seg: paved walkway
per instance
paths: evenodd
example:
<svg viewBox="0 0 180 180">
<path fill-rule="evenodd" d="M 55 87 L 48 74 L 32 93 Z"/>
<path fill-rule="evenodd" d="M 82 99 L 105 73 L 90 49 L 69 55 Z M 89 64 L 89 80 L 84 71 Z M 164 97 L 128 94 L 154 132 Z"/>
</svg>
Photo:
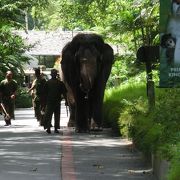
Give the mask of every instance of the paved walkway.
<svg viewBox="0 0 180 180">
<path fill-rule="evenodd" d="M 15 111 L 16 119 L 12 121 L 12 125 L 5 128 L 3 118 L 4 117 L 0 116 L 0 180 L 77 180 L 155 180 L 148 165 L 143 161 L 141 153 L 137 152 L 132 152 L 131 143 L 125 139 L 121 139 L 118 137 L 110 137 L 110 130 L 106 129 L 101 132 L 96 132 L 88 134 L 76 134 L 73 128 L 67 128 L 67 120 L 68 120 L 65 107 L 63 105 L 60 134 L 47 134 L 42 127 L 39 127 L 37 122 L 34 117 L 34 113 L 32 109 L 18 109 Z"/>
</svg>

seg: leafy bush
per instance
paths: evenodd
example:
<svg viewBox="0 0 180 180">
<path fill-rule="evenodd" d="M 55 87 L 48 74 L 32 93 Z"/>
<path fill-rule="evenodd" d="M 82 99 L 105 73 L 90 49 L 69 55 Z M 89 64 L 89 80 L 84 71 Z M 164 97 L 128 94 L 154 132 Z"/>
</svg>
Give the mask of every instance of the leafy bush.
<svg viewBox="0 0 180 180">
<path fill-rule="evenodd" d="M 16 104 L 16 108 L 28 108 L 32 107 L 32 99 L 30 95 L 28 94 L 26 89 L 24 88 L 19 88 L 17 92 Z"/>
<path fill-rule="evenodd" d="M 121 87 L 117 87 L 106 91 L 104 102 L 104 120 L 109 123 L 112 129 L 119 129 L 119 134 L 125 137 L 132 139 L 138 149 L 139 149 L 147 155 L 150 155 L 152 152 L 157 153 L 163 158 L 171 162 L 171 167 L 169 173 L 169 180 L 177 180 L 180 176 L 180 134 L 180 99 L 179 95 L 180 93 L 180 89 L 161 89 L 157 88 L 155 89 L 156 99 L 156 104 L 154 108 L 150 110 L 148 107 L 148 104 L 146 94 L 146 86 L 143 80 L 138 82 L 139 81 L 129 80 L 127 84 L 122 84 Z"/>
<path fill-rule="evenodd" d="M 178 143 L 176 147 L 174 149 L 173 153 L 174 155 L 171 161 L 170 169 L 169 172 L 168 176 L 168 180 L 179 180 L 180 174 L 180 143 Z"/>
<path fill-rule="evenodd" d="M 129 77 L 133 77 L 135 76 L 135 78 L 140 78 L 138 77 L 145 74 L 139 72 L 143 71 L 144 68 L 142 64 L 139 64 L 135 61 L 136 57 L 134 57 L 134 53 L 126 53 L 120 56 L 115 56 L 115 61 L 112 67 L 111 73 L 107 83 L 107 87 L 117 87 L 120 83 L 127 82 L 129 79 Z M 143 79 L 142 77 L 141 80 Z M 132 79 L 134 78 L 130 78 Z"/>
<path fill-rule="evenodd" d="M 144 100 L 146 96 L 145 84 L 143 83 L 136 83 L 141 81 L 140 80 L 139 76 L 138 79 L 136 76 L 135 81 L 134 78 L 130 84 L 130 85 L 125 84 L 119 87 L 106 90 L 104 101 L 104 108 L 103 106 L 104 114 L 104 120 L 103 122 L 104 126 L 110 126 L 115 132 L 116 133 L 120 135 L 122 133 L 121 130 L 119 123 L 119 117 L 127 103 L 136 99 L 136 98 L 143 97 Z M 134 80 L 135 83 L 133 83 Z"/>
</svg>

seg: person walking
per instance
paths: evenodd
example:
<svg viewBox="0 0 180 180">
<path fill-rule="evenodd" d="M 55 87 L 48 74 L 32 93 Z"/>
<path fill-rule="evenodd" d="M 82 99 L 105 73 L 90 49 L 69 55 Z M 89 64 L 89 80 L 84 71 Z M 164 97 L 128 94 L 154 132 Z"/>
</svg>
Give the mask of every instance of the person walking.
<svg viewBox="0 0 180 180">
<path fill-rule="evenodd" d="M 62 97 L 64 98 L 66 103 L 65 103 L 67 106 L 66 89 L 64 83 L 57 78 L 57 71 L 56 69 L 52 69 L 51 72 L 51 79 L 50 79 L 46 82 L 45 86 L 46 102 L 45 114 L 44 121 L 44 129 L 46 129 L 46 131 L 49 135 L 51 132 L 51 123 L 53 112 L 54 114 L 54 131 L 55 133 L 59 133 L 58 129 L 60 129 L 60 119 L 61 107 L 61 103 Z"/>
<path fill-rule="evenodd" d="M 36 78 L 33 82 L 30 89 L 29 88 L 28 93 L 32 91 L 33 91 L 33 97 L 32 97 L 34 108 L 35 114 L 36 119 L 37 117 L 37 121 L 38 121 L 40 126 L 43 126 L 44 120 L 44 114 L 41 112 L 44 112 L 45 106 L 45 97 L 44 88 L 46 81 L 41 75 L 40 70 L 40 68 L 36 68 L 35 70 L 35 74 Z"/>
<path fill-rule="evenodd" d="M 15 101 L 17 88 L 18 86 L 16 80 L 13 79 L 13 74 L 10 70 L 6 72 L 6 76 L 5 79 L 0 82 L 0 87 L 1 101 L 1 106 L 3 107 L 5 114 L 4 119 L 6 124 L 4 125 L 7 126 L 11 125 L 11 119 L 15 119 L 15 113 L 14 115 L 15 105 Z"/>
</svg>

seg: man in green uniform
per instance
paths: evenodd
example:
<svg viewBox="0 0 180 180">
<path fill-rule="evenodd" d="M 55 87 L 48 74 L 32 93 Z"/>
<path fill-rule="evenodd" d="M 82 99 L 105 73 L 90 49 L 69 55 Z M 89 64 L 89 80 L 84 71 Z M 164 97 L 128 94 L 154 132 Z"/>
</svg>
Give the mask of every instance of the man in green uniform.
<svg viewBox="0 0 180 180">
<path fill-rule="evenodd" d="M 6 122 L 5 126 L 7 126 L 11 125 L 11 119 L 15 119 L 14 111 L 15 107 L 15 100 L 17 88 L 17 82 L 13 79 L 13 75 L 12 71 L 7 71 L 6 74 L 6 78 L 0 82 L 0 86 L 1 92 L 2 102 L 6 111 L 8 115 L 8 119 L 6 116 L 5 119 L 5 124 Z"/>
<path fill-rule="evenodd" d="M 35 74 L 36 78 L 33 82 L 31 88 L 27 91 L 29 92 L 33 90 L 34 92 L 33 102 L 34 102 L 35 117 L 37 118 L 37 121 L 39 121 L 39 125 L 41 125 L 42 126 L 44 122 L 43 123 L 44 115 L 41 113 L 44 111 L 45 107 L 45 99 L 44 86 L 46 82 L 46 80 L 41 76 L 40 69 L 38 68 L 35 69 Z"/>
<path fill-rule="evenodd" d="M 53 112 L 54 114 L 54 131 L 55 133 L 59 133 L 58 129 L 60 129 L 60 120 L 61 106 L 62 94 L 65 99 L 67 105 L 66 96 L 66 89 L 63 83 L 63 82 L 58 79 L 57 78 L 57 71 L 56 69 L 52 69 L 51 72 L 51 79 L 46 82 L 44 90 L 45 90 L 46 98 L 46 105 L 44 122 L 44 129 L 46 129 L 46 131 L 49 135 L 51 132 L 51 123 Z"/>
</svg>

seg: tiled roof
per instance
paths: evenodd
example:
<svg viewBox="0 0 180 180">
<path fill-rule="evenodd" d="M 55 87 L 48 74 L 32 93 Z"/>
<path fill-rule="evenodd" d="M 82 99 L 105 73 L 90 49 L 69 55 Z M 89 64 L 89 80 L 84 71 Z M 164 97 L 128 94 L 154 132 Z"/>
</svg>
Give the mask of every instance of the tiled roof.
<svg viewBox="0 0 180 180">
<path fill-rule="evenodd" d="M 34 45 L 34 47 L 29 50 L 31 51 L 28 51 L 28 54 L 33 55 L 60 55 L 63 47 L 65 46 L 67 42 L 71 41 L 73 36 L 74 35 L 78 33 L 79 32 L 73 32 L 73 35 L 72 32 L 70 31 L 53 31 L 49 32 L 43 31 L 37 31 L 31 30 L 33 31 L 28 31 L 28 33 L 27 33 L 24 31 L 16 31 L 16 33 L 22 37 L 24 37 L 23 38 L 27 44 L 32 45 Z"/>
<path fill-rule="evenodd" d="M 48 31 L 38 31 L 32 30 L 27 33 L 24 31 L 15 31 L 15 33 L 21 36 L 25 41 L 28 45 L 34 45 L 27 53 L 31 55 L 60 55 L 63 48 L 68 42 L 72 40 L 72 38 L 77 34 L 81 32 L 79 31 L 61 31 L 63 30 L 52 31 L 46 32 Z M 114 50 L 114 51 L 116 54 L 118 50 L 116 46 L 112 46 Z"/>
</svg>

